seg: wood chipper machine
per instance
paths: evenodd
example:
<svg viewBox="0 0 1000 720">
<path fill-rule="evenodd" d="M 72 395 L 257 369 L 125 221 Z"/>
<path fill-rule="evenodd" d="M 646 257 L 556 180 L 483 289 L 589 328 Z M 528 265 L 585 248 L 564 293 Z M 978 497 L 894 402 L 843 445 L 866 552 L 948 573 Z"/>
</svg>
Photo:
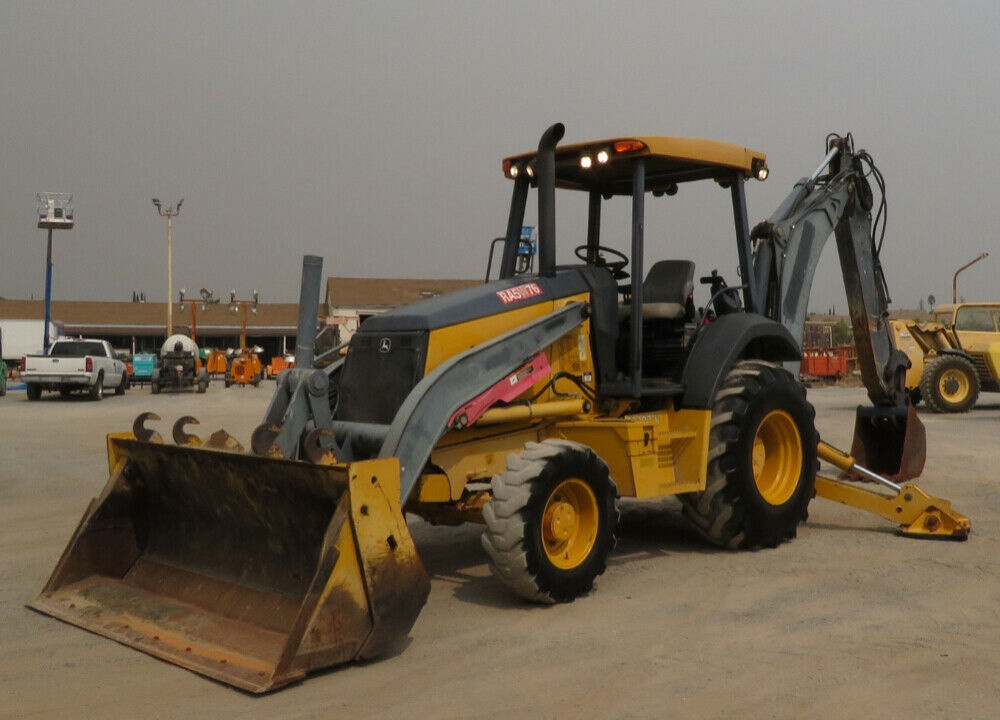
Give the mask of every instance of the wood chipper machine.
<svg viewBox="0 0 1000 720">
<path fill-rule="evenodd" d="M 619 498 L 677 496 L 694 529 L 713 545 L 730 549 L 774 547 L 794 537 L 815 494 L 878 513 L 900 524 L 903 534 L 963 539 L 970 521 L 912 484 L 924 461 L 923 427 L 905 398 L 905 357 L 894 348 L 886 325 L 888 301 L 872 224 L 874 164 L 847 136 L 830 136 L 820 168 L 799 182 L 774 215 L 750 230 L 744 186 L 768 176 L 765 154 L 722 142 L 678 137 L 624 137 L 560 146 L 562 125 L 546 130 L 536 150 L 502 161 L 513 189 L 498 279 L 371 316 L 322 369 L 313 354 L 321 277 L 319 257 L 305 257 L 294 369 L 283 372 L 262 421 L 246 450 L 224 431 L 203 439 L 187 431 L 194 419 L 181 417 L 166 444 L 142 414 L 129 432 L 108 437 L 110 481 L 86 512 L 43 591 L 30 607 L 253 693 L 269 691 L 325 667 L 390 652 L 406 637 L 430 590 L 403 512 L 436 523 L 482 522 L 484 550 L 497 580 L 528 602 L 567 602 L 590 590 L 614 545 Z M 858 410 L 854 447 L 846 454 L 819 441 L 806 391 L 788 368 L 798 366 L 806 304 L 820 251 L 829 234 L 836 235 L 863 377 L 873 405 Z M 720 217 L 732 219 L 739 285 L 729 285 L 716 269 L 701 277 L 705 297 L 695 304 L 695 262 L 676 255 L 649 259 L 645 202 L 673 205 L 692 182 L 723 191 Z M 571 258 L 556 258 L 556 191 L 584 196 L 588 213 Z M 529 193 L 535 187 L 538 200 L 538 269 L 517 260 Z M 622 215 L 628 218 L 624 231 L 603 227 Z M 630 237 L 628 248 L 618 249 L 605 238 Z M 840 472 L 816 477 L 821 460 Z"/>
</svg>

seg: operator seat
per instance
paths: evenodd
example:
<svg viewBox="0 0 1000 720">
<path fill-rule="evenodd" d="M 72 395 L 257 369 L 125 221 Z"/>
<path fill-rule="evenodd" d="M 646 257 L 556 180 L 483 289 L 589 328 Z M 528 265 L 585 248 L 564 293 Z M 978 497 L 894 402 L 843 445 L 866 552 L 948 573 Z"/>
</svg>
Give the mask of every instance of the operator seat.
<svg viewBox="0 0 1000 720">
<path fill-rule="evenodd" d="M 692 320 L 694 312 L 693 297 L 695 262 L 688 260 L 662 260 L 653 264 L 644 280 L 642 289 L 643 295 L 642 317 L 646 320 Z"/>
</svg>

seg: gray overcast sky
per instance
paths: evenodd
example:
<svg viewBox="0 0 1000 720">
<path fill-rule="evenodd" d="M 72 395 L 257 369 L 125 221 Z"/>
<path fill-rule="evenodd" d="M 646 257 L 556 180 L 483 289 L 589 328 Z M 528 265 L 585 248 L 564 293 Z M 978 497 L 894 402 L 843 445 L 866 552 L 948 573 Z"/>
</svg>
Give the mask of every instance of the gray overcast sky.
<svg viewBox="0 0 1000 720">
<path fill-rule="evenodd" d="M 45 232 L 35 227 L 35 192 L 73 192 L 77 227 L 54 235 L 53 299 L 129 300 L 134 289 L 157 301 L 166 296 L 166 228 L 149 199 L 185 200 L 173 234 L 174 288 L 259 291 L 263 302 L 296 302 L 302 254 L 323 255 L 325 276 L 475 278 L 484 273 L 488 241 L 504 231 L 510 186 L 499 171 L 502 156 L 532 149 L 547 124 L 565 122 L 568 142 L 629 134 L 693 135 L 741 144 L 768 152 L 770 180 L 748 185 L 751 223 L 768 216 L 796 181 L 819 164 L 827 132 L 850 132 L 872 155 L 888 181 L 889 222 L 883 257 L 895 307 L 914 307 L 929 294 L 950 301 L 953 272 L 983 251 L 992 256 L 960 275 L 959 292 L 968 299 L 995 300 L 999 251 L 994 227 L 998 204 L 990 170 L 1000 165 L 997 119 L 1000 108 L 1000 3 L 984 2 L 531 2 L 7 2 L 0 4 L 0 297 L 44 297 Z M 664 202 L 646 228 L 656 238 L 646 256 L 688 257 L 733 277 L 737 258 L 727 232 L 731 219 L 727 195 L 697 191 Z M 811 310 L 845 309 L 832 240 L 814 287 Z M 569 256 L 576 224 L 560 214 L 560 257 Z M 625 224 L 604 236 L 628 242 Z M 671 230 L 656 231 L 661 214 Z"/>
</svg>

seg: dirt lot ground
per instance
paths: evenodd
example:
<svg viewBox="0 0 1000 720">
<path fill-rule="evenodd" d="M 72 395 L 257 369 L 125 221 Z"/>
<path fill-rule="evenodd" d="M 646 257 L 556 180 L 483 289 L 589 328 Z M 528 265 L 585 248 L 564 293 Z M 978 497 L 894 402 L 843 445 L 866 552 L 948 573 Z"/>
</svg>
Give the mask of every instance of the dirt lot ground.
<svg viewBox="0 0 1000 720">
<path fill-rule="evenodd" d="M 51 398 L 29 404 L 21 390 L 0 401 L 0 717 L 29 718 L 572 718 L 846 718 L 995 718 L 1000 697 L 1000 396 L 987 395 L 972 413 L 954 418 L 923 414 L 931 449 L 921 485 L 972 518 L 974 534 L 964 543 L 898 538 L 889 522 L 816 499 L 796 540 L 772 551 L 729 553 L 706 547 L 688 531 L 669 503 L 627 507 L 611 563 L 593 593 L 570 604 L 539 608 L 518 602 L 490 577 L 479 543 L 479 527 L 433 528 L 413 519 L 414 535 L 432 580 L 432 592 L 403 652 L 382 661 L 330 671 L 266 697 L 253 697 L 24 608 L 42 587 L 91 497 L 99 493 L 107 476 L 103 435 L 128 428 L 140 410 L 155 410 L 168 422 L 186 413 L 201 418 L 206 433 L 223 426 L 244 440 L 264 412 L 273 384 L 254 389 L 212 387 L 207 394 L 160 394 L 137 389 L 99 403 Z M 840 447 L 849 447 L 854 409 L 865 397 L 859 389 L 821 388 L 810 391 L 822 437 Z"/>
</svg>

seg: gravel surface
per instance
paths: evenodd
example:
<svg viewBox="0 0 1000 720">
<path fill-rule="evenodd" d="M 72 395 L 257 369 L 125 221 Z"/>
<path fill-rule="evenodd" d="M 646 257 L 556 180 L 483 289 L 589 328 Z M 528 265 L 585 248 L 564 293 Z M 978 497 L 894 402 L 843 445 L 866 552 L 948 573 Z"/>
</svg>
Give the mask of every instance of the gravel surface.
<svg viewBox="0 0 1000 720">
<path fill-rule="evenodd" d="M 414 536 L 432 581 L 431 595 L 402 653 L 380 661 L 328 671 L 271 695 L 256 698 L 24 608 L 47 580 L 87 504 L 106 482 L 105 434 L 130 429 L 133 417 L 147 409 L 162 415 L 165 436 L 173 420 L 187 413 L 201 419 L 203 437 L 222 426 L 246 442 L 263 414 L 275 385 L 266 382 L 258 388 L 212 386 L 206 394 L 150 394 L 147 387 L 95 402 L 48 395 L 30 403 L 20 390 L 0 400 L 0 718 L 535 718 L 691 718 L 996 717 L 1000 688 L 1000 505 L 998 491 L 1000 395 L 984 395 L 977 409 L 957 417 L 920 412 L 928 433 L 928 462 L 919 484 L 973 519 L 973 534 L 965 543 L 899 538 L 890 522 L 817 498 L 795 540 L 774 550 L 726 553 L 703 545 L 678 516 L 676 502 L 626 503 L 616 549 L 594 592 L 569 604 L 541 607 L 521 603 L 490 576 L 479 541 L 480 526 L 432 527 L 411 517 Z M 866 400 L 860 389 L 818 388 L 809 390 L 822 438 L 842 448 L 849 448 L 855 407 Z"/>
</svg>

